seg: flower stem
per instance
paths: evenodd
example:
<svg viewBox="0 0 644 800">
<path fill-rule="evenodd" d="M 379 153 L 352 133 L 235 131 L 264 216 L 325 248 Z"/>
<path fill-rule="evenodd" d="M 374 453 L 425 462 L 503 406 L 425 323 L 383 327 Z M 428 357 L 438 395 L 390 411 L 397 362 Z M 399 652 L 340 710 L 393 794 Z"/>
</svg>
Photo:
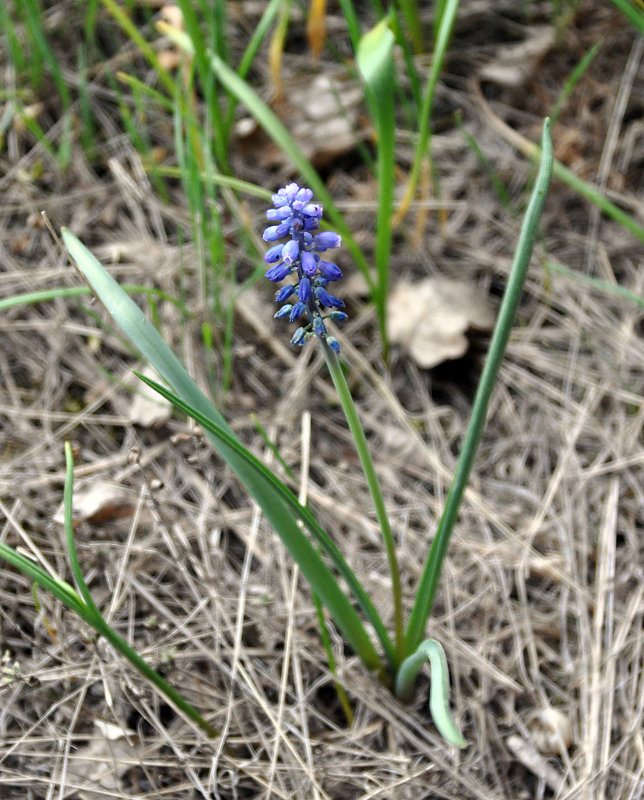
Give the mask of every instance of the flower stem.
<svg viewBox="0 0 644 800">
<path fill-rule="evenodd" d="M 396 659 L 397 663 L 391 666 L 397 668 L 404 655 L 404 632 L 400 575 L 394 540 L 386 510 L 382 492 L 368 446 L 365 434 L 337 355 L 324 340 L 320 340 L 328 367 L 355 444 L 373 501 L 376 514 L 385 546 L 390 571 L 394 614 L 394 636 Z"/>
</svg>

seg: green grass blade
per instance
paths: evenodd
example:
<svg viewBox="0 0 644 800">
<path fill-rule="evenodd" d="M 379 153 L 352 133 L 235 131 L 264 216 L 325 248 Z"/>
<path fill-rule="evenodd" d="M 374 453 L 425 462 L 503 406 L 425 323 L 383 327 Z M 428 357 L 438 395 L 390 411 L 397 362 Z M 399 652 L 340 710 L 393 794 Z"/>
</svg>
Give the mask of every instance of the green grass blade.
<svg viewBox="0 0 644 800">
<path fill-rule="evenodd" d="M 73 487 L 74 479 L 73 470 L 74 464 L 71 446 L 69 442 L 65 442 L 66 478 L 64 488 L 64 526 L 66 542 L 70 564 L 76 585 L 87 610 L 91 616 L 91 623 L 94 628 L 102 619 L 101 615 L 93 600 L 83 577 L 76 551 L 74 538 L 73 519 Z"/>
<path fill-rule="evenodd" d="M 91 295 L 93 290 L 86 286 L 75 286 L 50 289 L 17 295 L 0 300 L 0 312 L 19 306 L 51 301 L 58 298 L 67 298 Z M 128 294 L 139 294 L 158 298 L 173 304 L 187 317 L 192 316 L 181 302 L 159 288 L 124 284 L 120 287 Z"/>
<path fill-rule="evenodd" d="M 644 242 L 644 228 L 590 184 L 586 182 L 558 161 L 555 161 L 553 167 L 553 175 L 561 180 L 591 202 L 599 207 L 603 212 L 628 230 L 639 239 Z M 535 146 L 534 152 L 538 155 L 539 151 Z"/>
<path fill-rule="evenodd" d="M 455 120 L 467 143 L 477 159 L 479 163 L 488 175 L 489 179 L 501 202 L 507 209 L 511 208 L 511 201 L 504 184 L 483 152 L 476 141 L 467 130 L 463 122 L 461 113 L 457 112 L 455 116 Z"/>
<path fill-rule="evenodd" d="M 131 19 L 126 10 L 119 5 L 115 0 L 100 0 L 116 21 L 123 31 L 139 49 L 143 55 L 148 61 L 153 69 L 159 80 L 171 97 L 175 97 L 176 92 L 175 81 L 167 70 L 163 68 L 154 50 L 141 34 L 136 26 Z"/>
<path fill-rule="evenodd" d="M 644 34 L 644 12 L 636 7 L 628 0 L 610 0 L 629 20 L 636 29 L 642 34 Z"/>
<path fill-rule="evenodd" d="M 441 72 L 459 5 L 459 0 L 445 0 L 440 16 L 440 20 L 437 27 L 435 44 L 431 67 L 423 97 L 419 120 L 420 124 L 417 145 L 405 195 L 399 212 L 400 216 L 405 213 L 414 197 L 421 172 L 423 161 L 430 151 L 431 135 L 431 115 L 435 91 L 439 76 Z"/>
<path fill-rule="evenodd" d="M 233 435 L 231 430 L 223 417 L 210 403 L 187 373 L 177 358 L 136 304 L 122 289 L 87 248 L 68 229 L 62 229 L 62 236 L 65 246 L 83 275 L 116 323 L 148 361 L 152 364 L 167 383 L 179 394 L 215 423 Z"/>
<path fill-rule="evenodd" d="M 176 0 L 183 16 L 184 25 L 193 45 L 193 53 L 203 93 L 206 99 L 206 107 L 213 124 L 209 125 L 212 136 L 213 148 L 219 169 L 226 171 L 228 146 L 227 133 L 216 85 L 212 78 L 207 55 L 208 48 L 201 31 L 201 25 L 192 0 Z M 212 48 L 218 51 L 216 41 L 211 41 Z M 212 38 L 220 39 L 214 32 Z M 186 109 L 189 103 L 185 103 Z"/>
<path fill-rule="evenodd" d="M 386 306 L 389 287 L 390 259 L 392 235 L 391 219 L 393 206 L 395 179 L 395 107 L 394 103 L 395 75 L 393 52 L 395 38 L 387 17 L 361 38 L 357 53 L 357 65 L 365 84 L 367 101 L 377 134 L 377 159 L 378 203 L 375 256 L 376 268 L 376 287 L 372 294 L 378 318 L 383 349 L 386 359 L 388 348 L 386 321 Z"/>
<path fill-rule="evenodd" d="M 396 38 L 396 43 L 401 49 L 405 66 L 405 70 L 409 83 L 414 102 L 414 106 L 412 110 L 414 113 L 414 118 L 409 120 L 409 125 L 415 127 L 416 118 L 422 102 L 422 86 L 418 71 L 414 62 L 414 53 L 410 43 L 403 30 L 398 15 L 393 8 L 389 19 Z"/>
<path fill-rule="evenodd" d="M 397 4 L 401 11 L 411 40 L 413 43 L 414 48 L 417 53 L 423 52 L 424 46 L 422 25 L 417 0 L 398 0 Z"/>
<path fill-rule="evenodd" d="M 56 597 L 68 608 L 76 613 L 87 622 L 91 624 L 91 616 L 78 593 L 69 584 L 62 580 L 51 576 L 31 560 L 4 543 L 0 541 L 0 557 L 26 575 L 36 583 Z"/>
<path fill-rule="evenodd" d="M 117 324 L 178 396 L 178 400 L 190 407 L 190 412 L 209 433 L 209 437 L 217 449 L 262 508 L 268 519 L 278 531 L 314 589 L 322 599 L 349 642 L 368 668 L 380 669 L 380 659 L 356 612 L 340 589 L 333 575 L 298 526 L 293 515 L 275 488 L 279 481 L 272 485 L 261 470 L 249 467 L 247 454 L 222 416 L 199 389 L 160 335 L 130 297 L 126 295 L 98 261 L 70 231 L 63 229 L 62 234 L 66 248 L 97 295 Z M 154 386 L 162 393 L 167 390 Z"/>
<path fill-rule="evenodd" d="M 355 445 L 373 502 L 387 556 L 391 581 L 391 588 L 394 622 L 394 636 L 396 651 L 395 664 L 398 665 L 404 657 L 404 630 L 401 581 L 396 549 L 396 545 L 387 513 L 383 495 L 365 435 L 349 388 L 337 355 L 324 341 L 322 345 L 327 365 L 353 438 Z"/>
<path fill-rule="evenodd" d="M 140 379 L 172 403 L 177 408 L 194 419 L 208 432 L 217 449 L 235 470 L 239 478 L 259 503 L 315 592 L 324 603 L 347 638 L 369 668 L 376 668 L 376 664 L 371 661 L 373 654 L 366 660 L 353 642 L 362 638 L 362 634 L 354 618 L 355 612 L 338 586 L 328 568 L 294 521 L 299 520 L 307 527 L 320 547 L 329 557 L 340 574 L 345 580 L 359 605 L 375 629 L 391 663 L 395 663 L 394 649 L 378 613 L 353 572 L 336 546 L 307 508 L 301 505 L 293 493 L 249 451 L 228 433 L 164 387 L 137 372 Z M 245 468 L 234 467 L 227 453 L 234 452 Z M 354 630 L 348 636 L 344 629 L 345 616 Z"/>
<path fill-rule="evenodd" d="M 546 270 L 560 274 L 568 278 L 573 281 L 587 285 L 600 293 L 619 297 L 634 303 L 641 308 L 644 308 L 644 296 L 641 295 L 623 286 L 606 281 L 568 268 L 563 265 L 548 259 L 545 263 Z"/>
<path fill-rule="evenodd" d="M 96 606 L 82 574 L 75 547 L 72 512 L 73 496 L 73 457 L 70 442 L 65 442 L 66 478 L 64 490 L 64 523 L 67 549 L 74 578 L 84 602 L 89 624 L 122 654 L 146 678 L 156 686 L 182 711 L 195 722 L 211 737 L 215 737 L 219 734 L 202 716 L 198 711 L 157 672 L 146 663 L 107 623 Z"/>
<path fill-rule="evenodd" d="M 355 10 L 352 0 L 339 0 L 339 4 L 346 22 L 350 38 L 355 53 L 357 50 L 362 32 L 358 15 Z"/>
<path fill-rule="evenodd" d="M 524 219 L 512 267 L 474 402 L 471 416 L 443 513 L 423 571 L 405 636 L 405 654 L 413 653 L 421 641 L 432 606 L 441 571 L 443 561 L 456 520 L 484 426 L 489 402 L 506 348 L 526 277 L 553 168 L 553 152 L 549 120 L 545 120 L 541 143 L 542 158 L 534 189 Z"/>
<path fill-rule="evenodd" d="M 64 520 L 67 543 L 73 572 L 83 594 L 83 598 L 66 582 L 51 576 L 33 562 L 4 543 L 0 542 L 0 557 L 29 577 L 37 584 L 48 591 L 101 635 L 116 649 L 129 660 L 138 671 L 155 685 L 171 701 L 211 737 L 216 737 L 218 733 L 191 704 L 187 701 L 134 651 L 105 621 L 96 607 L 82 576 L 76 555 L 73 537 L 72 505 L 73 491 L 73 460 L 69 443 L 65 443 L 66 465 L 66 479 L 64 493 Z"/>
<path fill-rule="evenodd" d="M 552 126 L 554 127 L 568 98 L 581 78 L 589 67 L 601 48 L 603 41 L 601 40 L 595 43 L 583 56 L 573 70 L 569 77 L 566 81 L 553 107 L 550 117 Z"/>
</svg>

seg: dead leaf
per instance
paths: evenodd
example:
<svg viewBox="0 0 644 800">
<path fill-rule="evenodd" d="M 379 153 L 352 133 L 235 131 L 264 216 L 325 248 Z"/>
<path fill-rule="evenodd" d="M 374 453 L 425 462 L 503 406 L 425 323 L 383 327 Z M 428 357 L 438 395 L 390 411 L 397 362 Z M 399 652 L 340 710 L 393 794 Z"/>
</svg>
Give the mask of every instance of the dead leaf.
<svg viewBox="0 0 644 800">
<path fill-rule="evenodd" d="M 390 295 L 388 305 L 388 329 L 391 343 L 400 345 L 418 365 L 424 368 L 430 368 L 446 360 L 462 357 L 469 347 L 465 333 L 468 329 L 491 330 L 495 316 L 486 295 L 476 288 L 462 281 L 439 277 L 433 277 L 417 283 L 402 281 L 397 284 Z"/>
<path fill-rule="evenodd" d="M 526 30 L 529 36 L 525 40 L 513 45 L 507 45 L 500 50 L 497 59 L 485 65 L 480 71 L 480 78 L 507 87 L 518 87 L 523 85 L 527 79 L 535 75 L 535 67 L 542 57 L 552 48 L 555 38 L 555 30 L 553 26 L 532 26 Z"/>
<path fill-rule="evenodd" d="M 557 791 L 561 784 L 561 776 L 547 761 L 542 754 L 538 752 L 526 741 L 519 736 L 515 735 L 511 735 L 506 740 L 506 744 L 509 749 L 523 766 L 547 784 L 550 789 Z"/>
<path fill-rule="evenodd" d="M 128 729 L 123 729 L 114 724 L 96 720 L 97 736 L 91 739 L 88 745 L 81 747 L 71 755 L 67 767 L 67 777 L 77 788 L 74 793 L 83 800 L 105 800 L 106 796 L 120 796 L 123 789 L 121 778 L 133 766 L 138 763 L 136 745 L 136 734 Z"/>
<path fill-rule="evenodd" d="M 362 87 L 342 74 L 329 74 L 325 72 L 304 80 L 289 80 L 287 95 L 283 102 L 276 104 L 275 111 L 282 120 L 306 157 L 314 166 L 319 167 L 329 163 L 339 156 L 354 149 L 358 141 L 370 135 L 367 128 L 359 125 L 359 117 L 363 99 Z M 287 165 L 292 168 L 288 155 L 267 140 L 258 151 L 263 166 Z M 249 148 L 255 149 L 258 143 L 253 140 L 261 135 L 255 122 L 242 119 L 236 124 L 235 131 L 238 138 L 244 139 Z"/>
<path fill-rule="evenodd" d="M 165 71 L 171 72 L 179 68 L 185 61 L 185 56 L 178 50 L 167 49 L 159 52 L 157 57 L 160 65 Z"/>
<path fill-rule="evenodd" d="M 134 510 L 134 506 L 128 497 L 124 488 L 118 484 L 103 480 L 92 479 L 92 482 L 75 488 L 73 499 L 72 518 L 75 525 L 82 522 L 102 523 L 131 516 Z M 64 507 L 62 503 L 54 515 L 54 522 L 64 525 Z"/>
<path fill-rule="evenodd" d="M 536 713 L 530 727 L 532 741 L 540 752 L 547 755 L 560 755 L 562 751 L 568 749 L 572 743 L 572 726 L 569 718 L 562 711 L 548 706 Z"/>
</svg>

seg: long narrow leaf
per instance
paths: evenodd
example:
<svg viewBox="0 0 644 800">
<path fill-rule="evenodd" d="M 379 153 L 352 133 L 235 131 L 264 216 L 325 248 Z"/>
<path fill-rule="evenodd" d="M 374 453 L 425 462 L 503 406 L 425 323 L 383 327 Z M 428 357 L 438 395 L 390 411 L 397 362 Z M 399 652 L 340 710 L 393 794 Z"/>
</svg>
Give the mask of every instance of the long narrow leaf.
<svg viewBox="0 0 644 800">
<path fill-rule="evenodd" d="M 103 617 L 94 602 L 88 587 L 84 580 L 76 552 L 74 534 L 72 513 L 74 476 L 73 471 L 74 463 L 70 442 L 65 442 L 66 478 L 64 490 L 64 524 L 67 547 L 73 574 L 84 603 L 83 607 L 88 623 L 119 652 L 126 657 L 135 668 L 167 697 L 190 719 L 197 723 L 210 737 L 218 737 L 218 733 L 190 703 L 155 670 L 124 640 L 119 636 Z"/>
<path fill-rule="evenodd" d="M 449 540 L 456 521 L 484 426 L 489 402 L 506 348 L 526 277 L 553 168 L 553 153 L 549 120 L 544 122 L 541 144 L 542 159 L 532 195 L 524 219 L 512 267 L 474 402 L 471 416 L 443 513 L 423 571 L 405 637 L 405 651 L 408 655 L 414 652 L 422 639 L 427 620 L 431 610 Z"/>
<path fill-rule="evenodd" d="M 357 65 L 364 81 L 369 109 L 377 131 L 378 203 L 375 256 L 377 280 L 373 298 L 377 313 L 385 358 L 387 357 L 388 343 L 386 327 L 387 311 L 386 306 L 389 286 L 390 258 L 392 235 L 391 217 L 393 205 L 395 180 L 395 110 L 394 105 L 395 73 L 393 55 L 394 35 L 389 25 L 389 19 L 385 18 L 361 38 L 357 53 Z"/>
<path fill-rule="evenodd" d="M 219 734 L 188 701 L 138 655 L 108 624 L 101 615 L 94 603 L 82 576 L 76 554 L 73 536 L 72 508 L 73 488 L 73 460 L 70 444 L 65 443 L 66 463 L 66 478 L 64 494 L 64 522 L 69 553 L 73 572 L 81 591 L 82 597 L 66 582 L 51 576 L 32 561 L 5 544 L 0 542 L 0 557 L 29 577 L 37 584 L 51 593 L 101 635 L 135 667 L 143 676 L 149 680 L 184 713 L 195 722 L 211 737 L 215 737 Z"/>
<path fill-rule="evenodd" d="M 222 416 L 199 389 L 160 335 L 134 302 L 121 288 L 98 261 L 70 231 L 63 229 L 62 234 L 65 245 L 79 268 L 117 324 L 178 396 L 203 418 L 204 423 L 209 422 L 227 436 L 226 442 L 208 430 L 210 440 L 258 503 L 269 520 L 278 532 L 315 592 L 320 596 L 350 644 L 369 669 L 381 669 L 380 659 L 357 613 L 341 590 L 334 576 L 298 526 L 295 518 L 283 499 L 257 470 L 249 468 L 247 460 L 239 449 L 240 443 Z"/>
<path fill-rule="evenodd" d="M 395 221 L 399 221 L 406 212 L 414 196 L 420 175 L 423 161 L 430 151 L 431 133 L 431 115 L 435 91 L 446 54 L 453 26 L 459 6 L 459 0 L 445 0 L 440 16 L 440 20 L 437 27 L 435 44 L 431 67 L 423 97 L 422 107 L 420 112 L 418 140 L 406 191 Z"/>
<path fill-rule="evenodd" d="M 135 372 L 139 378 L 183 412 L 194 419 L 208 432 L 227 447 L 236 452 L 246 464 L 249 470 L 255 473 L 260 481 L 265 481 L 270 490 L 280 497 L 294 517 L 304 523 L 324 552 L 329 556 L 339 573 L 346 581 L 360 607 L 373 626 L 391 663 L 395 663 L 395 652 L 390 638 L 375 607 L 335 544 L 321 527 L 307 507 L 301 505 L 293 493 L 267 468 L 255 456 L 236 440 L 197 411 L 165 388 L 142 374 Z"/>
<path fill-rule="evenodd" d="M 71 585 L 60 579 L 51 576 L 31 560 L 4 543 L 0 542 L 0 557 L 29 577 L 36 583 L 59 599 L 66 606 L 76 613 L 87 622 L 91 624 L 91 615 L 87 610 L 81 598 Z"/>
</svg>

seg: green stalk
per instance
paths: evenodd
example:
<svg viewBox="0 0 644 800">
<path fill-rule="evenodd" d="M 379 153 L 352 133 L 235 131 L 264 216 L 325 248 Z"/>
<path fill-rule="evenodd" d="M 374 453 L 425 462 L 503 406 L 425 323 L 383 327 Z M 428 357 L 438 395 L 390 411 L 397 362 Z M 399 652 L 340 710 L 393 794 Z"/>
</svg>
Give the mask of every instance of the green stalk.
<svg viewBox="0 0 644 800">
<path fill-rule="evenodd" d="M 321 343 L 328 367 L 355 444 L 373 501 L 376 514 L 385 546 L 391 578 L 394 615 L 394 639 L 397 666 L 403 658 L 404 650 L 402 595 L 399 569 L 394 538 L 391 529 L 381 489 L 368 446 L 365 434 L 359 419 L 356 408 L 337 356 L 326 343 Z"/>
<path fill-rule="evenodd" d="M 490 398 L 496 382 L 501 362 L 505 352 L 526 277 L 553 168 L 553 154 L 549 120 L 545 119 L 541 143 L 542 159 L 535 185 L 524 219 L 514 260 L 474 402 L 470 421 L 443 512 L 421 579 L 405 636 L 405 653 L 410 654 L 414 652 L 422 639 L 427 620 L 431 611 L 443 561 L 458 514 L 484 426 Z"/>
<path fill-rule="evenodd" d="M 386 17 L 361 38 L 356 55 L 356 63 L 364 81 L 367 101 L 377 134 L 377 167 L 378 203 L 375 252 L 376 285 L 371 295 L 376 307 L 384 358 L 388 358 L 387 319 L 386 305 L 389 287 L 392 234 L 391 218 L 394 198 L 395 174 L 395 111 L 394 104 L 395 74 L 393 52 L 395 37 L 390 27 L 390 17 Z"/>
<path fill-rule="evenodd" d="M 446 54 L 453 26 L 459 6 L 459 0 L 445 0 L 437 28 L 434 50 L 430 72 L 423 97 L 419 118 L 420 122 L 416 149 L 406 191 L 397 216 L 405 213 L 413 199 L 420 176 L 424 158 L 430 152 L 431 132 L 431 114 L 436 87 Z"/>
</svg>

